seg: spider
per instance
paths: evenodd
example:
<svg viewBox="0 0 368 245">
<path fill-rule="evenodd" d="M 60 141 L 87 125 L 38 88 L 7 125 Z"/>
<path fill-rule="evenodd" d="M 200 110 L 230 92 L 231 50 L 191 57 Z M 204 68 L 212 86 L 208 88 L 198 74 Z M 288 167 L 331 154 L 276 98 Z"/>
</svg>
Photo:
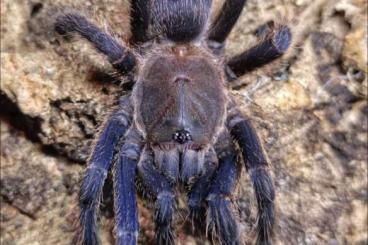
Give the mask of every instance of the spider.
<svg viewBox="0 0 368 245">
<path fill-rule="evenodd" d="M 62 35 L 78 35 L 87 40 L 102 53 L 119 73 L 131 77 L 134 84 L 129 96 L 121 97 L 117 106 L 102 126 L 89 159 L 89 163 L 82 181 L 80 193 L 80 219 L 77 239 L 80 244 L 98 244 L 97 214 L 101 194 L 109 169 L 113 168 L 113 182 L 116 244 L 132 245 L 138 242 L 139 225 L 136 196 L 141 188 L 155 203 L 156 244 L 174 244 L 173 220 L 178 190 L 186 194 L 190 216 L 196 225 L 201 225 L 199 217 L 205 215 L 205 223 L 209 240 L 223 244 L 242 244 L 234 204 L 234 190 L 238 182 L 243 162 L 253 185 L 258 207 L 257 232 L 257 244 L 270 244 L 272 239 L 272 227 L 274 223 L 274 187 L 269 171 L 269 164 L 256 131 L 247 117 L 242 114 L 229 88 L 231 81 L 248 72 L 271 62 L 285 53 L 291 43 L 291 34 L 289 28 L 283 25 L 269 24 L 266 32 L 257 45 L 234 57 L 226 58 L 222 55 L 225 41 L 241 13 L 246 0 L 227 0 L 212 24 L 209 19 L 212 4 L 211 0 L 136 0 L 131 2 L 131 37 L 127 43 L 119 42 L 81 15 L 74 11 L 58 15 L 55 24 L 55 31 Z"/>
</svg>

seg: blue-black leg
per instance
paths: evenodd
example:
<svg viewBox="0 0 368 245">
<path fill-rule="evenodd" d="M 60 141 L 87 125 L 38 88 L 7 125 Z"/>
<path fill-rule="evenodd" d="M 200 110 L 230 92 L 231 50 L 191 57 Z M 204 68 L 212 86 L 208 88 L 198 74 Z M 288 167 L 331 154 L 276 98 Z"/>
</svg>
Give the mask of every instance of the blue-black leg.
<svg viewBox="0 0 368 245">
<path fill-rule="evenodd" d="M 80 224 L 76 237 L 77 243 L 87 245 L 96 245 L 99 241 L 97 227 L 97 214 L 102 190 L 108 171 L 113 160 L 115 149 L 118 144 L 119 140 L 125 133 L 130 123 L 130 112 L 129 98 L 125 101 L 122 101 L 121 105 L 110 117 L 103 126 L 97 140 L 93 151 L 89 160 L 89 164 L 86 171 L 81 185 L 79 202 L 80 210 Z"/>
<path fill-rule="evenodd" d="M 207 197 L 208 210 L 207 217 L 207 226 L 211 236 L 212 240 L 217 239 L 221 244 L 232 245 L 240 244 L 238 226 L 232 205 L 231 196 L 235 188 L 238 181 L 240 169 L 238 167 L 236 159 L 236 153 L 231 143 L 230 143 L 227 148 L 218 153 L 219 159 L 219 166 L 211 183 L 210 190 Z"/>
<path fill-rule="evenodd" d="M 226 0 L 219 14 L 214 22 L 211 27 L 208 38 L 210 40 L 210 44 L 211 48 L 215 50 L 218 49 L 222 49 L 223 45 L 222 45 L 228 36 L 238 19 L 242 11 L 245 4 L 246 0 Z"/>
<path fill-rule="evenodd" d="M 114 171 L 114 204 L 115 222 L 116 244 L 119 245 L 135 245 L 137 244 L 139 229 L 137 203 L 136 198 L 135 181 L 137 165 L 140 156 L 141 148 L 140 137 L 135 128 L 131 128 L 126 137 L 118 158 L 115 164 Z"/>
<path fill-rule="evenodd" d="M 254 188 L 258 206 L 257 240 L 257 244 L 271 244 L 272 230 L 274 223 L 274 204 L 275 194 L 272 180 L 268 170 L 268 162 L 263 150 L 263 148 L 259 138 L 255 130 L 249 121 L 245 118 L 239 116 L 235 116 L 228 121 L 232 136 L 239 145 L 248 171 L 250 174 L 251 179 Z"/>
<path fill-rule="evenodd" d="M 133 44 L 137 44 L 145 42 L 148 40 L 148 28 L 150 20 L 150 5 L 151 1 L 147 0 L 135 0 L 131 1 L 131 22 L 130 24 L 132 36 L 131 35 L 130 42 Z"/>
<path fill-rule="evenodd" d="M 256 46 L 252 47 L 244 52 L 229 59 L 227 65 L 230 70 L 227 70 L 228 76 L 231 80 L 246 73 L 263 66 L 273 61 L 283 55 L 287 50 L 290 45 L 291 41 L 291 34 L 290 29 L 286 26 L 276 26 L 270 21 L 270 31 Z"/>
<path fill-rule="evenodd" d="M 99 29 L 99 28 L 88 20 L 83 16 L 77 13 L 73 12 L 72 13 L 68 13 L 58 16 L 55 23 L 55 31 L 62 35 L 78 34 L 93 44 L 94 47 L 106 56 L 115 69 L 117 69 L 120 73 L 125 74 L 131 71 L 135 67 L 136 63 L 136 59 L 133 53 L 130 52 L 127 48 L 123 46 L 116 40 L 108 34 Z"/>
<path fill-rule="evenodd" d="M 176 204 L 175 195 L 173 191 L 173 187 L 169 180 L 164 176 L 155 168 L 154 164 L 153 155 L 151 151 L 146 148 L 143 153 L 140 161 L 138 165 L 139 176 L 141 181 L 145 188 L 154 199 L 156 199 L 156 212 L 155 216 L 156 232 L 156 244 L 160 245 L 164 245 L 175 244 L 174 239 L 174 235 L 172 231 L 172 222 Z"/>
</svg>

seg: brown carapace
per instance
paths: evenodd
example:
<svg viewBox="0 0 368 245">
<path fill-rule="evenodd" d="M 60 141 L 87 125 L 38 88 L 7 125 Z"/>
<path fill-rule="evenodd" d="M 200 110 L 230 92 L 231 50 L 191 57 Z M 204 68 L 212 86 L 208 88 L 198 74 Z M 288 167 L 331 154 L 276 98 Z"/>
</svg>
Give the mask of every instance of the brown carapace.
<svg viewBox="0 0 368 245">
<path fill-rule="evenodd" d="M 224 126 L 227 100 L 224 75 L 217 62 L 215 57 L 210 53 L 193 45 L 187 44 L 161 48 L 152 51 L 143 61 L 142 67 L 138 73 L 136 86 L 133 91 L 136 125 L 148 144 L 155 152 L 155 163 L 158 163 L 158 170 L 164 173 L 167 177 L 176 181 L 179 177 L 186 184 L 200 175 L 204 162 L 204 155 L 216 142 L 218 134 Z M 164 165 L 156 157 L 168 158 Z M 179 161 L 181 155 L 184 161 Z"/>
<path fill-rule="evenodd" d="M 209 22 L 212 0 L 137 0 L 131 2 L 131 36 L 129 44 L 120 43 L 79 14 L 74 12 L 60 15 L 55 22 L 55 30 L 62 35 L 78 34 L 92 43 L 97 50 L 106 55 L 109 61 L 118 72 L 129 77 L 135 85 L 129 95 L 121 97 L 117 106 L 102 126 L 91 154 L 80 192 L 80 220 L 75 242 L 83 244 L 98 244 L 97 215 L 102 188 L 109 170 L 113 168 L 115 225 L 116 244 L 132 245 L 138 243 L 139 226 L 136 194 L 143 191 L 155 204 L 156 244 L 175 244 L 173 218 L 175 213 L 177 186 L 184 187 L 191 219 L 194 227 L 206 226 L 208 240 L 225 244 L 242 244 L 236 212 L 233 206 L 236 200 L 233 195 L 244 163 L 254 187 L 258 206 L 257 244 L 271 244 L 274 221 L 274 190 L 268 167 L 268 162 L 259 139 L 248 118 L 241 114 L 231 94 L 229 83 L 240 75 L 269 63 L 282 55 L 290 45 L 291 35 L 288 28 L 270 22 L 259 44 L 236 56 L 227 58 L 222 54 L 225 40 L 240 15 L 245 0 L 227 0 L 213 23 Z"/>
</svg>

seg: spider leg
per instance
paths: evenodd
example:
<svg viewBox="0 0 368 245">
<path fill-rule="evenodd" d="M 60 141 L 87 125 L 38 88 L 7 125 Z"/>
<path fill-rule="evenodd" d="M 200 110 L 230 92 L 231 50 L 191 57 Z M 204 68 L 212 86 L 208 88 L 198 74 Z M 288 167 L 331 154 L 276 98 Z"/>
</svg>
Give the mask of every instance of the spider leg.
<svg viewBox="0 0 368 245">
<path fill-rule="evenodd" d="M 220 151 L 217 151 L 219 160 L 219 166 L 211 183 L 210 189 L 206 198 L 208 207 L 207 218 L 207 228 L 212 234 L 212 240 L 217 239 L 223 244 L 232 244 L 230 245 L 240 244 L 238 227 L 232 206 L 231 196 L 237 184 L 240 173 L 236 159 L 236 152 L 233 147 L 229 133 L 227 132 L 227 138 L 226 143 L 222 142 L 222 146 Z"/>
<path fill-rule="evenodd" d="M 223 5 L 221 11 L 215 20 L 211 27 L 208 37 L 210 46 L 215 52 L 222 50 L 224 41 L 225 41 L 238 19 L 242 11 L 245 4 L 246 0 L 227 0 Z"/>
<path fill-rule="evenodd" d="M 227 69 L 229 79 L 231 80 L 236 79 L 236 77 L 244 75 L 246 73 L 263 66 L 273 61 L 278 58 L 285 53 L 290 45 L 291 41 L 291 34 L 290 29 L 286 26 L 279 25 L 281 26 L 271 26 L 269 33 L 265 35 L 264 39 L 254 46 L 240 54 L 237 55 L 229 59 L 227 66 L 231 70 Z"/>
<path fill-rule="evenodd" d="M 138 219 L 138 214 L 136 198 L 135 184 L 135 180 L 138 158 L 139 160 L 141 149 L 139 135 L 135 129 L 131 129 L 126 136 L 125 142 L 121 150 L 120 155 L 115 165 L 114 172 L 114 203 L 115 219 L 116 241 L 116 245 L 136 245 L 137 243 L 139 226 Z"/>
<path fill-rule="evenodd" d="M 268 168 L 268 162 L 265 155 L 259 138 L 255 130 L 249 121 L 249 120 L 238 115 L 229 118 L 228 121 L 232 136 L 239 145 L 241 149 L 244 161 L 247 169 L 250 174 L 251 179 L 254 188 L 258 206 L 257 240 L 257 244 L 271 244 L 272 229 L 274 222 L 274 201 L 275 195 L 273 183 Z"/>
<path fill-rule="evenodd" d="M 130 123 L 130 105 L 126 105 L 130 102 L 128 101 L 122 101 L 120 108 L 114 112 L 103 126 L 100 134 L 97 140 L 93 151 L 89 160 L 89 165 L 85 173 L 81 186 L 79 203 L 80 209 L 80 224 L 76 236 L 77 243 L 86 244 L 98 244 L 97 219 L 97 212 L 103 185 L 112 161 L 115 150 L 119 140 L 125 133 Z"/>
<path fill-rule="evenodd" d="M 129 51 L 127 47 L 123 46 L 116 40 L 113 37 L 99 29 L 99 28 L 88 20 L 83 16 L 75 12 L 71 12 L 58 16 L 55 23 L 55 31 L 62 35 L 69 35 L 73 33 L 76 33 L 90 42 L 97 50 L 106 55 L 109 61 L 120 73 L 125 74 L 131 71 L 135 67 L 136 63 L 136 59 L 133 53 Z"/>
<path fill-rule="evenodd" d="M 131 1 L 131 25 L 130 23 L 132 36 L 130 42 L 134 44 L 141 43 L 142 43 L 148 40 L 148 34 L 147 32 L 149 24 L 150 18 L 150 3 L 152 3 L 148 0 L 133 0 L 135 1 Z"/>
<path fill-rule="evenodd" d="M 145 187 L 149 192 L 156 200 L 156 212 L 155 216 L 156 230 L 156 244 L 165 244 L 174 244 L 174 235 L 172 231 L 172 221 L 176 203 L 172 185 L 168 179 L 164 176 L 155 168 L 153 160 L 152 152 L 146 148 L 142 153 L 142 157 L 138 165 L 138 170 L 140 178 L 142 182 Z"/>
</svg>

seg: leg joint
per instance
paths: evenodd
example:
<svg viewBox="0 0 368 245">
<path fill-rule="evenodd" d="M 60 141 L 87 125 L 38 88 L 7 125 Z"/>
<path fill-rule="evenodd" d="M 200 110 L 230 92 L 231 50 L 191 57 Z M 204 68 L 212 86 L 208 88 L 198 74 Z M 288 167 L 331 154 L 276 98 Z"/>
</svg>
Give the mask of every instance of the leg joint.
<svg viewBox="0 0 368 245">
<path fill-rule="evenodd" d="M 207 197 L 207 199 L 206 197 L 207 202 L 213 203 L 218 201 L 223 200 L 231 201 L 231 195 L 221 194 L 210 193 Z"/>
<path fill-rule="evenodd" d="M 159 193 L 157 197 L 158 200 L 165 199 L 171 199 L 175 198 L 175 195 L 171 192 L 167 191 L 163 191 Z"/>
<path fill-rule="evenodd" d="M 258 167 L 250 170 L 250 176 L 254 187 L 257 200 L 260 205 L 266 205 L 269 203 L 273 203 L 275 198 L 275 193 L 273 184 L 272 179 L 269 173 L 266 168 L 260 166 Z"/>
<path fill-rule="evenodd" d="M 94 174 L 99 175 L 97 174 L 101 175 L 101 178 L 105 179 L 107 175 L 107 169 L 103 167 L 92 164 L 91 165 L 87 167 L 88 174 L 89 172 L 93 172 Z"/>
<path fill-rule="evenodd" d="M 116 233 L 116 235 L 118 238 L 129 237 L 136 237 L 137 239 L 138 235 L 138 231 L 133 231 L 118 229 Z"/>
<path fill-rule="evenodd" d="M 133 53 L 127 51 L 125 54 L 124 54 L 119 58 L 111 62 L 114 68 L 125 74 L 131 71 L 135 67 L 136 63 L 136 59 Z"/>
<path fill-rule="evenodd" d="M 131 143 L 129 142 L 123 145 L 121 155 L 133 160 L 138 160 L 140 156 L 140 151 L 141 153 L 140 146 L 138 144 L 134 143 Z"/>
</svg>

